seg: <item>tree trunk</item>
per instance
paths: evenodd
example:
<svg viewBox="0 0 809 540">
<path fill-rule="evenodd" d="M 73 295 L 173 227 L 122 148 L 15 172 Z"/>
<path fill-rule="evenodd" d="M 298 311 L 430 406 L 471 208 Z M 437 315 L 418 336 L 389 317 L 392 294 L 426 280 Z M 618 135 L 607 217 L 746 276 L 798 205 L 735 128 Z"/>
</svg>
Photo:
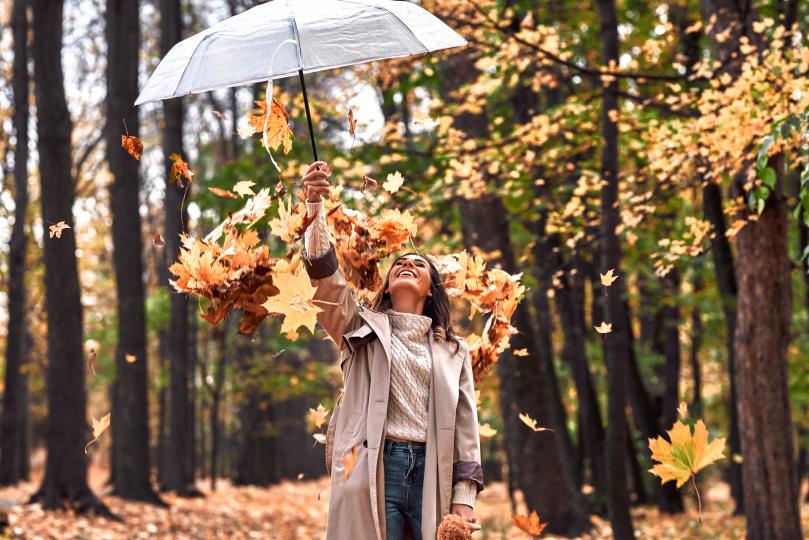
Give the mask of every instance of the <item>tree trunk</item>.
<svg viewBox="0 0 809 540">
<path fill-rule="evenodd" d="M 139 121 L 137 111 L 132 105 L 138 94 L 139 1 L 106 0 L 106 34 L 108 46 L 107 75 L 107 114 L 106 135 L 107 159 L 113 179 L 110 196 L 112 215 L 113 257 L 118 305 L 118 342 L 116 352 L 116 371 L 111 428 L 113 440 L 113 469 L 114 493 L 122 498 L 160 503 L 152 487 L 149 453 L 148 402 L 148 371 L 145 318 L 141 226 L 139 210 L 139 186 L 140 182 L 138 162 L 121 147 L 121 133 L 125 130 L 132 136 L 139 135 Z"/>
<path fill-rule="evenodd" d="M 783 159 L 778 155 L 769 161 L 777 173 L 776 187 L 758 220 L 747 223 L 737 235 L 738 263 L 737 267 L 738 297 L 737 329 L 735 342 L 738 391 L 738 410 L 740 422 L 744 491 L 748 538 L 752 540 L 767 539 L 782 540 L 802 538 L 798 504 L 798 489 L 793 460 L 792 426 L 787 383 L 787 350 L 790 340 L 791 298 L 790 263 L 787 244 L 788 220 L 783 183 Z"/>
<path fill-rule="evenodd" d="M 170 293 L 170 321 L 166 337 L 167 359 L 169 366 L 169 431 L 167 439 L 167 461 L 165 469 L 162 473 L 162 489 L 175 491 L 182 496 L 194 494 L 193 481 L 193 447 L 189 422 L 190 411 L 188 378 L 190 355 L 188 337 L 188 312 L 186 295 L 176 293 L 169 283 L 164 282 Z M 180 98 L 163 101 L 164 115 L 163 146 L 165 157 L 166 185 L 165 208 L 165 253 L 167 265 L 178 259 L 180 247 L 180 234 L 183 229 L 184 218 L 181 218 L 183 189 L 171 181 L 171 162 L 168 157 L 175 152 L 183 157 L 183 105 Z M 160 0 L 161 53 L 165 55 L 181 39 L 182 25 L 179 0 Z"/>
<path fill-rule="evenodd" d="M 521 331 L 512 337 L 511 350 L 527 348 L 532 356 L 519 359 L 506 350 L 498 361 L 497 372 L 501 387 L 500 405 L 504 421 L 504 439 L 510 467 L 509 475 L 523 492 L 528 507 L 545 516 L 549 524 L 548 531 L 557 534 L 578 534 L 590 528 L 580 495 L 574 484 L 572 455 L 564 453 L 564 437 L 568 436 L 566 427 L 554 413 L 562 408 L 551 403 L 558 395 L 552 361 L 536 339 L 536 328 L 527 304 L 521 303 L 513 315 L 513 324 Z M 488 262 L 501 265 L 505 271 L 516 272 L 516 265 L 510 239 L 507 213 L 499 197 L 485 194 L 475 200 L 463 199 L 458 200 L 465 248 L 476 246 L 485 252 L 499 250 L 502 256 Z M 449 58 L 442 71 L 446 95 L 475 76 L 470 55 L 471 48 Z M 488 122 L 485 114 L 465 112 L 453 117 L 454 126 L 471 138 L 488 138 Z M 545 437 L 526 428 L 518 419 L 519 413 L 526 413 L 536 419 L 550 423 L 554 430 L 551 437 Z"/>
<path fill-rule="evenodd" d="M 83 349 L 83 317 L 76 257 L 76 243 L 73 228 L 62 231 L 61 238 L 49 238 L 47 228 L 43 234 L 47 317 L 48 321 L 48 364 L 46 386 L 48 399 L 46 444 L 47 454 L 45 475 L 40 488 L 32 497 L 31 502 L 41 500 L 45 509 L 57 509 L 67 502 L 79 511 L 109 512 L 90 490 L 87 483 L 87 457 L 84 452 L 84 443 L 90 440 L 86 418 L 85 363 Z M 34 34 L 32 46 L 37 114 L 37 132 L 41 187 L 40 193 L 42 217 L 45 226 L 63 221 L 73 227 L 72 206 L 75 196 L 75 182 L 71 175 L 71 123 L 64 92 L 62 62 L 62 0 L 34 0 L 33 5 L 33 22 Z"/>
<path fill-rule="evenodd" d="M 732 250 L 727 237 L 721 190 L 715 183 L 709 182 L 703 190 L 703 214 L 712 226 L 711 251 L 714 268 L 727 330 L 727 346 L 728 356 L 727 367 L 730 383 L 730 396 L 728 402 L 729 433 L 728 442 L 731 456 L 741 455 L 741 449 L 737 403 L 738 399 L 737 383 L 735 373 L 735 353 L 734 346 L 736 330 L 737 286 Z M 741 464 L 730 458 L 726 475 L 731 489 L 731 494 L 735 502 L 734 514 L 744 514 L 744 499 Z"/>
<path fill-rule="evenodd" d="M 28 329 L 26 315 L 25 263 L 28 239 L 25 230 L 28 201 L 28 160 L 29 76 L 27 64 L 28 58 L 28 24 L 25 0 L 14 0 L 12 12 L 12 21 L 14 48 L 13 80 L 14 108 L 13 124 L 16 140 L 14 159 L 15 216 L 9 248 L 8 316 L 6 358 L 2 415 L 0 419 L 0 485 L 11 485 L 28 478 L 29 466 L 29 454 L 27 430 L 29 412 L 28 405 L 28 375 L 21 369 L 28 356 Z"/>
<path fill-rule="evenodd" d="M 604 350 L 607 369 L 608 403 L 608 419 L 605 450 L 606 454 L 609 515 L 615 539 L 622 540 L 635 539 L 630 513 L 626 474 L 627 424 L 625 409 L 627 404 L 626 387 L 630 357 L 629 317 L 624 300 L 623 280 L 619 279 L 612 286 L 604 302 L 605 319 L 613 325 L 613 332 L 604 335 Z M 601 169 L 602 182 L 601 195 L 601 264 L 604 272 L 612 268 L 620 277 L 621 245 L 615 229 L 620 222 L 618 203 L 618 126 L 610 117 L 610 112 L 618 109 L 618 83 L 616 78 L 604 85 L 601 117 L 603 142 Z M 603 66 L 618 65 L 619 53 L 618 23 L 614 0 L 598 0 L 597 4 L 600 21 L 600 33 L 604 51 Z"/>
</svg>

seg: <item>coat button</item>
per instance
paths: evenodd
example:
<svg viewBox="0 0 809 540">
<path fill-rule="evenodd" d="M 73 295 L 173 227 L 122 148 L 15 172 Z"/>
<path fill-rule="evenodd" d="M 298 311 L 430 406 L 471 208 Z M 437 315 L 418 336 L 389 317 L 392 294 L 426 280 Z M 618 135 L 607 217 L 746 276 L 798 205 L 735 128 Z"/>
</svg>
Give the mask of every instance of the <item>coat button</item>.
<svg viewBox="0 0 809 540">
<path fill-rule="evenodd" d="M 367 448 L 367 440 L 364 440 L 363 442 L 363 446 Z"/>
</svg>

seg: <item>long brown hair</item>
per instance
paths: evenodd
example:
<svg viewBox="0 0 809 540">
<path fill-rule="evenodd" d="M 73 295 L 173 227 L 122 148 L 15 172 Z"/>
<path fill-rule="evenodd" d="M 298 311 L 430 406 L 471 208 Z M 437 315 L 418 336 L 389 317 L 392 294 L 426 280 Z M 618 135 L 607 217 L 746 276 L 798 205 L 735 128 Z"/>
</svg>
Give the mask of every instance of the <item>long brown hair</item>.
<svg viewBox="0 0 809 540">
<path fill-rule="evenodd" d="M 432 327 L 435 337 L 440 340 L 456 343 L 455 354 L 460 349 L 460 342 L 453 328 L 451 317 L 451 308 L 449 298 L 441 279 L 440 273 L 430 258 L 415 252 L 408 252 L 397 257 L 391 265 L 391 269 L 398 260 L 406 256 L 415 254 L 427 261 L 430 275 L 430 290 L 432 295 L 427 297 L 422 315 L 432 318 Z M 384 279 L 383 284 L 370 301 L 370 308 L 377 311 L 385 311 L 393 307 L 392 300 L 388 288 L 391 271 L 389 270 Z"/>
</svg>

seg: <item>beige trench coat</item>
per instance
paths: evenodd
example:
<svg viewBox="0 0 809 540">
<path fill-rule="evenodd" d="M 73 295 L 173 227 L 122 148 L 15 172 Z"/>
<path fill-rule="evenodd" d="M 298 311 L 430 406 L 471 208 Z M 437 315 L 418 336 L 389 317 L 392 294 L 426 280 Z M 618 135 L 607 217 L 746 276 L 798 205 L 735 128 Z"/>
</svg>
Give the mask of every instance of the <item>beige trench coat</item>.
<svg viewBox="0 0 809 540">
<path fill-rule="evenodd" d="M 344 387 L 340 409 L 330 443 L 333 449 L 327 532 L 327 540 L 386 540 L 383 454 L 390 379 L 389 365 L 391 332 L 387 315 L 357 304 L 338 264 L 333 246 L 321 257 L 303 260 L 313 286 L 318 287 L 314 298 L 333 304 L 317 303 L 324 310 L 317 315 L 318 321 L 340 348 Z M 461 348 L 455 354 L 455 344 L 436 341 L 430 328 L 429 338 L 432 354 L 432 375 L 428 406 L 428 425 L 422 501 L 422 540 L 435 540 L 437 528 L 443 515 L 449 513 L 453 483 L 463 479 L 475 480 L 478 492 L 483 489 L 479 432 L 472 368 L 466 343 L 461 340 Z M 342 458 L 356 447 L 358 452 L 352 471 L 346 480 Z"/>
</svg>

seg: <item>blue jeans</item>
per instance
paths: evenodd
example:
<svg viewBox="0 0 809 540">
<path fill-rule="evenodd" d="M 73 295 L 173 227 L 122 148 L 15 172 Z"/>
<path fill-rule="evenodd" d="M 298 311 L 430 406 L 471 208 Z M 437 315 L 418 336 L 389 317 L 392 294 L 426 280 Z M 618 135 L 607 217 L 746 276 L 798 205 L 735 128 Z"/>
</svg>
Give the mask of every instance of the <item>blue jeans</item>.
<svg viewBox="0 0 809 540">
<path fill-rule="evenodd" d="M 383 456 L 385 483 L 385 501 L 387 540 L 400 540 L 404 538 L 405 525 L 408 524 L 416 540 L 421 540 L 421 516 L 422 494 L 425 463 L 426 447 L 425 443 L 396 441 L 385 439 Z"/>
</svg>

